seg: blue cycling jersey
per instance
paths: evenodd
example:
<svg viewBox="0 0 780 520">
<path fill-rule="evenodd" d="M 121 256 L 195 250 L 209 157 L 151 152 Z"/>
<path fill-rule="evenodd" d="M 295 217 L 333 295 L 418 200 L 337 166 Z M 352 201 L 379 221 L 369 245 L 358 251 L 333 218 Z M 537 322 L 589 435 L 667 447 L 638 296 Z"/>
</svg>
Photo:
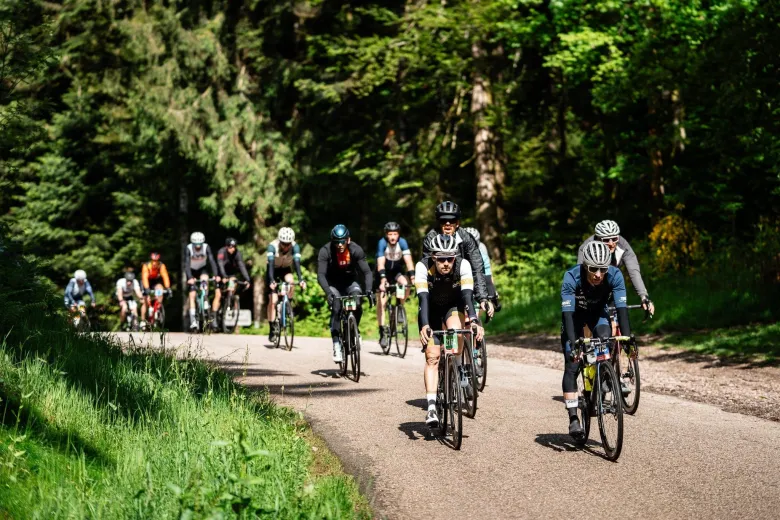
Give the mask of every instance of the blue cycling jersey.
<svg viewBox="0 0 780 520">
<path fill-rule="evenodd" d="M 384 257 L 386 262 L 385 266 L 388 271 L 392 270 L 403 265 L 402 260 L 404 256 L 411 255 L 407 242 L 402 236 L 395 245 L 390 245 L 386 238 L 380 239 L 378 243 L 377 259 Z"/>
<path fill-rule="evenodd" d="M 614 303 L 617 308 L 623 308 L 627 306 L 627 296 L 624 278 L 619 268 L 610 266 L 603 282 L 595 287 L 587 282 L 587 269 L 584 265 L 580 264 L 567 271 L 564 275 L 561 292 L 561 298 L 562 312 L 568 312 L 583 311 L 592 313 L 605 311 L 611 294 L 614 294 Z"/>
</svg>

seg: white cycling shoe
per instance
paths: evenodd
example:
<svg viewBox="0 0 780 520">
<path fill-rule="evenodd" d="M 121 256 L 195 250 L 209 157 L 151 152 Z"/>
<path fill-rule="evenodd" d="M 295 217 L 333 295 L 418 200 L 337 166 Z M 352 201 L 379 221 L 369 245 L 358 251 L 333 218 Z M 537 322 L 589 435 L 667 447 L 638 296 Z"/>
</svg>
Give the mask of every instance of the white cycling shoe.
<svg viewBox="0 0 780 520">
<path fill-rule="evenodd" d="M 333 361 L 336 363 L 342 363 L 343 361 L 342 346 L 339 340 L 335 340 L 333 344 Z"/>
<path fill-rule="evenodd" d="M 426 425 L 431 428 L 437 428 L 439 425 L 439 419 L 435 410 L 428 410 L 426 418 Z"/>
</svg>

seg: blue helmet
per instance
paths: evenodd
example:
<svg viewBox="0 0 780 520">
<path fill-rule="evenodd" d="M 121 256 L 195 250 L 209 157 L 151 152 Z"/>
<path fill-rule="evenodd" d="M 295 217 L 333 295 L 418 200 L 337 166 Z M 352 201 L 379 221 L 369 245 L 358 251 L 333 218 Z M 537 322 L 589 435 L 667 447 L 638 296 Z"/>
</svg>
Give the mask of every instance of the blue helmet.
<svg viewBox="0 0 780 520">
<path fill-rule="evenodd" d="M 341 224 L 337 224 L 332 230 L 330 235 L 332 241 L 344 240 L 350 237 L 349 231 L 345 225 Z"/>
</svg>

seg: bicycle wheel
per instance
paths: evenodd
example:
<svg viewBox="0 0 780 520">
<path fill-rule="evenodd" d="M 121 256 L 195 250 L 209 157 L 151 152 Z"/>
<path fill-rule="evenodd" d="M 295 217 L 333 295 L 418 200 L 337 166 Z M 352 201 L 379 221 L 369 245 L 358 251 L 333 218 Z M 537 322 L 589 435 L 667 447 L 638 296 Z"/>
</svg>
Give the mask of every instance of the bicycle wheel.
<svg viewBox="0 0 780 520">
<path fill-rule="evenodd" d="M 396 309 L 395 318 L 395 341 L 396 347 L 399 357 L 404 358 L 408 347 L 408 328 L 405 309 L 403 305 L 398 305 Z"/>
<path fill-rule="evenodd" d="M 446 374 L 446 360 L 443 351 L 439 358 L 438 371 L 438 382 L 437 389 L 436 410 L 439 421 L 439 427 L 441 437 L 446 437 L 448 423 L 447 418 L 449 411 L 447 407 Z"/>
<path fill-rule="evenodd" d="M 294 317 L 292 305 L 292 301 L 288 301 L 286 305 L 286 326 L 284 329 L 285 345 L 287 350 L 291 351 L 293 347 L 294 335 Z"/>
<path fill-rule="evenodd" d="M 461 387 L 457 369 L 455 365 L 453 356 L 447 356 L 448 374 L 448 388 L 447 405 L 449 416 L 449 428 L 452 438 L 452 447 L 457 450 L 460 449 L 462 441 L 462 411 L 463 407 Z"/>
<path fill-rule="evenodd" d="M 613 461 L 617 460 L 621 452 L 623 439 L 623 416 L 621 392 L 617 377 L 613 367 L 609 362 L 599 363 L 597 372 L 598 376 L 595 386 L 597 398 L 597 413 L 602 442 L 607 459 Z"/>
<path fill-rule="evenodd" d="M 391 304 L 389 295 L 388 297 L 386 311 L 386 317 L 385 321 L 388 325 L 389 330 L 386 339 L 386 346 L 382 346 L 380 341 L 380 347 L 385 355 L 389 355 L 391 342 L 392 342 L 395 331 L 394 308 Z"/>
<path fill-rule="evenodd" d="M 625 383 L 628 387 L 629 391 L 628 395 L 623 395 L 622 397 L 624 412 L 630 415 L 635 414 L 638 408 L 641 390 L 640 385 L 640 374 L 637 353 L 633 348 L 634 352 L 627 353 L 623 351 L 619 360 L 618 366 L 619 382 Z M 626 365 L 624 370 L 622 364 Z"/>
<path fill-rule="evenodd" d="M 340 317 L 341 331 L 340 339 L 342 344 L 342 361 L 339 365 L 339 372 L 342 377 L 346 377 L 348 366 L 348 356 L 351 331 L 348 325 L 347 320 L 344 316 L 342 310 L 342 316 Z"/>
<path fill-rule="evenodd" d="M 355 382 L 358 382 L 360 377 L 360 337 L 355 316 L 350 313 L 348 320 L 348 326 L 350 330 L 350 336 L 349 355 L 350 367 L 352 375 L 351 379 Z M 347 360 L 345 357 L 345 363 Z"/>
<path fill-rule="evenodd" d="M 467 342 L 464 337 L 463 354 L 463 369 L 466 374 L 472 397 L 468 398 L 468 389 L 463 389 L 464 412 L 467 417 L 474 418 L 477 410 L 478 388 L 475 371 L 475 367 L 473 355 L 472 341 Z"/>
<path fill-rule="evenodd" d="M 154 309 L 152 317 L 153 321 L 151 329 L 155 331 L 163 331 L 165 322 L 165 312 L 164 307 L 161 302 L 155 311 Z"/>
<path fill-rule="evenodd" d="M 477 365 L 476 368 L 476 373 L 478 385 L 478 389 L 480 392 L 484 391 L 486 382 L 487 368 L 488 365 L 487 360 L 487 352 L 486 343 L 484 337 L 479 343 L 478 351 L 480 356 L 476 358 Z"/>
<path fill-rule="evenodd" d="M 577 444 L 583 446 L 586 444 L 589 437 L 591 421 L 591 411 L 592 407 L 590 402 L 591 392 L 587 392 L 584 385 L 586 376 L 581 368 L 580 373 L 580 377 L 577 378 L 578 392 L 578 411 L 577 413 L 580 423 L 584 430 L 584 435 L 582 439 L 577 441 Z"/>
<path fill-rule="evenodd" d="M 234 332 L 237 326 L 240 307 L 239 298 L 231 291 L 226 294 L 226 299 L 222 311 L 222 329 L 224 333 L 229 334 Z"/>
</svg>

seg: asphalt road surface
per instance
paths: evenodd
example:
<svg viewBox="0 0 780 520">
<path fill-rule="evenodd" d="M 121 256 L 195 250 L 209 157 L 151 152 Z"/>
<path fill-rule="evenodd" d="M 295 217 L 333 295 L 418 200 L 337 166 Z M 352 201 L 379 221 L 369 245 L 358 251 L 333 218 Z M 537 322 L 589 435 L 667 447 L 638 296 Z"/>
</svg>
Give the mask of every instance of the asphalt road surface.
<svg viewBox="0 0 780 520">
<path fill-rule="evenodd" d="M 462 450 L 455 451 L 430 436 L 424 422 L 423 354 L 412 343 L 405 359 L 383 355 L 377 343 L 365 340 L 362 352 L 362 375 L 358 383 L 337 377 L 329 339 L 297 338 L 294 350 L 273 349 L 264 337 L 237 335 L 189 336 L 185 334 L 169 334 L 168 347 L 189 343 L 204 357 L 216 361 L 250 388 L 269 388 L 278 403 L 300 410 L 367 492 L 379 518 L 481 519 L 516 518 L 655 518 L 780 518 L 780 423 L 722 411 L 716 407 L 643 392 L 637 416 L 626 416 L 623 452 L 616 464 L 603 459 L 597 423 L 594 419 L 587 449 L 576 449 L 567 434 L 568 420 L 561 398 L 561 371 L 494 359 L 489 360 L 488 381 L 475 419 L 464 418 Z M 149 340 L 149 336 L 134 334 L 136 342 Z"/>
</svg>

